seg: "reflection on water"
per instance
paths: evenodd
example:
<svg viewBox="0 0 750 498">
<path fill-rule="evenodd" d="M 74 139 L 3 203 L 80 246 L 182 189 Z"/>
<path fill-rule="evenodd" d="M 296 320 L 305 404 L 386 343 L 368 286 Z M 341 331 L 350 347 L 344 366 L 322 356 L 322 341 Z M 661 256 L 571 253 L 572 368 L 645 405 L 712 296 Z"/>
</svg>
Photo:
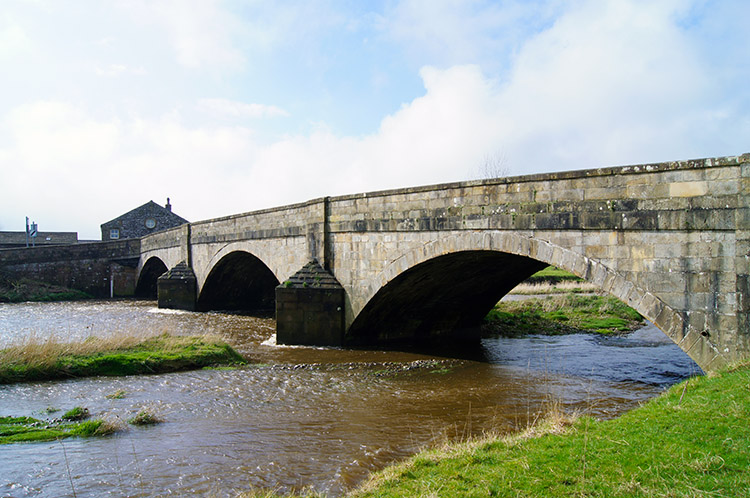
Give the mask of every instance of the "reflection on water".
<svg viewBox="0 0 750 498">
<path fill-rule="evenodd" d="M 79 340 L 91 335 L 125 332 L 219 333 L 255 364 L 238 370 L 205 370 L 154 376 L 85 379 L 0 386 L 0 415 L 26 415 L 52 407 L 86 406 L 94 415 L 124 420 L 148 406 L 167 421 L 157 426 L 128 429 L 111 437 L 9 445 L 0 448 L 0 496 L 105 496 L 151 496 L 205 494 L 227 496 L 250 487 L 270 487 L 284 491 L 309 486 L 336 496 L 360 482 L 367 474 L 438 440 L 463 438 L 491 429 L 507 431 L 523 426 L 550 399 L 558 400 L 568 409 L 588 410 L 598 416 L 611 417 L 657 394 L 668 385 L 700 370 L 693 362 L 651 325 L 629 336 L 606 338 L 587 335 L 485 339 L 475 355 L 487 361 L 458 360 L 416 353 L 273 346 L 273 319 L 218 313 L 165 312 L 154 308 L 154 302 L 103 302 L 0 305 L 0 346 L 32 334 Z M 127 393 L 124 399 L 106 398 L 119 389 Z"/>
</svg>

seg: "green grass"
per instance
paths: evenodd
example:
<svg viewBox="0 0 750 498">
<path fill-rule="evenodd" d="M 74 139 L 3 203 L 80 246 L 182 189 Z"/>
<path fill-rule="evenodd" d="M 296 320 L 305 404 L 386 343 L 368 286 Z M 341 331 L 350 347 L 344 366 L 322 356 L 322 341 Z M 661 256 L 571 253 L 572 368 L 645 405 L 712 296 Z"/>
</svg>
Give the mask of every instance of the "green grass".
<svg viewBox="0 0 750 498">
<path fill-rule="evenodd" d="M 90 416 L 88 409 L 83 407 L 78 406 L 64 413 L 61 417 L 62 420 L 69 421 L 80 421 L 85 419 Z"/>
<path fill-rule="evenodd" d="M 27 344 L 0 350 L 0 384 L 13 382 L 47 380 L 101 375 L 110 376 L 161 373 L 200 368 L 218 364 L 242 364 L 247 362 L 228 345 L 216 338 L 192 336 L 171 336 L 166 334 L 142 340 L 107 340 L 93 339 L 74 344 L 50 342 Z"/>
<path fill-rule="evenodd" d="M 584 280 L 571 273 L 552 266 L 549 266 L 542 270 L 541 270 L 530 277 L 524 282 L 529 283 L 539 283 L 543 282 L 548 283 L 557 283 L 566 281 L 573 282 L 582 282 Z"/>
<path fill-rule="evenodd" d="M 100 419 L 84 421 L 80 420 L 72 421 L 63 417 L 59 419 L 49 420 L 42 420 L 30 417 L 14 417 L 2 416 L 0 420 L 0 444 L 7 444 L 21 442 L 48 441 L 71 437 L 89 437 L 110 434 L 118 429 L 113 425 Z M 82 409 L 87 413 L 89 411 Z"/>
<path fill-rule="evenodd" d="M 620 333 L 630 331 L 642 325 L 644 319 L 634 310 L 615 298 L 610 296 L 564 294 L 517 301 L 505 301 L 498 303 L 485 318 L 483 332 L 488 335 L 516 336 L 530 334 L 555 334 L 585 332 L 591 332 L 607 334 Z"/>
<path fill-rule="evenodd" d="M 420 453 L 407 461 L 378 473 L 360 489 L 349 495 L 359 497 L 467 497 L 471 496 L 526 497 L 702 497 L 750 497 L 750 368 L 745 366 L 736 370 L 692 379 L 673 387 L 665 394 L 615 420 L 599 421 L 585 416 L 566 422 L 559 419 L 546 422 L 522 434 L 504 437 L 494 436 Z"/>
<path fill-rule="evenodd" d="M 137 414 L 128 420 L 128 424 L 140 426 L 160 424 L 162 422 L 161 418 L 147 409 L 140 409 Z"/>
</svg>

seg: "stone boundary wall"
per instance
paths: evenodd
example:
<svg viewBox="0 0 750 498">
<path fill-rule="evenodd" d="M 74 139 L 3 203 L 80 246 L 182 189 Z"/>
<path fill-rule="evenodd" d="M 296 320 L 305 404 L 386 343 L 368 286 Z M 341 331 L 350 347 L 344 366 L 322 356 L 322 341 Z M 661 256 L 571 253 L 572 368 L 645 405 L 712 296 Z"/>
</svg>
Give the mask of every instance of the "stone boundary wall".
<svg viewBox="0 0 750 498">
<path fill-rule="evenodd" d="M 7 249 L 0 249 L 0 268 L 10 265 L 22 263 L 41 262 L 72 261 L 88 259 L 119 259 L 138 258 L 141 253 L 141 241 L 137 239 L 127 239 L 110 242 L 94 242 L 60 246 L 49 246 Z"/>
<path fill-rule="evenodd" d="M 133 295 L 136 283 L 136 268 L 140 255 L 140 239 L 135 239 L 110 242 L 97 242 L 72 245 L 0 250 L 0 271 L 12 277 L 19 278 L 23 277 L 84 291 L 96 297 L 125 296 Z"/>
</svg>

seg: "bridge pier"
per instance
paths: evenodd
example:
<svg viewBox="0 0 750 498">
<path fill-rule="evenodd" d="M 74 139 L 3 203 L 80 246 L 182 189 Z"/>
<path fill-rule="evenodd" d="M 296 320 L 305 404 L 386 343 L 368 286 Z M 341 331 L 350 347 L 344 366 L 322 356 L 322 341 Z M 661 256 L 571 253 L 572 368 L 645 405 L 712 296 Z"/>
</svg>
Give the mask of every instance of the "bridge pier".
<svg viewBox="0 0 750 498">
<path fill-rule="evenodd" d="M 192 268 L 188 266 L 187 262 L 182 261 L 158 278 L 157 283 L 158 307 L 194 311 L 196 310 L 197 280 Z"/>
<path fill-rule="evenodd" d="M 312 261 L 276 288 L 277 343 L 282 344 L 329 346 L 342 346 L 344 338 L 344 289 L 337 280 L 316 261 Z"/>
</svg>

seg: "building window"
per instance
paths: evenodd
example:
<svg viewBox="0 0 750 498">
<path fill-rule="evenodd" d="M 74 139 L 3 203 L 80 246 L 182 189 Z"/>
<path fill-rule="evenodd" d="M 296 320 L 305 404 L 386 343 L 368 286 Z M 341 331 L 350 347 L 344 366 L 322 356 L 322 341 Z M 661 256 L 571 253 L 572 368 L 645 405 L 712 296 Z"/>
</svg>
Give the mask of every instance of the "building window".
<svg viewBox="0 0 750 498">
<path fill-rule="evenodd" d="M 148 229 L 152 229 L 156 226 L 156 222 L 155 219 L 151 218 L 149 218 L 145 220 L 145 225 Z"/>
<path fill-rule="evenodd" d="M 110 232 L 110 239 L 119 239 L 120 235 L 119 229 L 111 229 Z"/>
</svg>

